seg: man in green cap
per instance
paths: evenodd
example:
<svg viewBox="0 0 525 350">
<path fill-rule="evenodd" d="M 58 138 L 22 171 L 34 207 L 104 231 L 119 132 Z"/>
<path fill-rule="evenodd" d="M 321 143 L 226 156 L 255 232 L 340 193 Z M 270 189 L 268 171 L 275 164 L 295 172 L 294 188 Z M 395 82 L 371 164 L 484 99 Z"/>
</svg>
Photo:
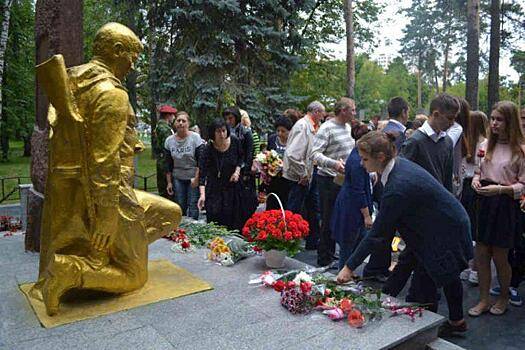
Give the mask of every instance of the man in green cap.
<svg viewBox="0 0 525 350">
<path fill-rule="evenodd" d="M 156 141 L 153 145 L 157 159 L 156 165 L 157 171 L 157 187 L 160 196 L 171 199 L 173 198 L 168 194 L 167 189 L 166 173 L 168 172 L 168 168 L 164 149 L 165 139 L 173 134 L 172 123 L 178 110 L 169 105 L 164 105 L 159 108 L 160 118 L 155 129 Z"/>
</svg>

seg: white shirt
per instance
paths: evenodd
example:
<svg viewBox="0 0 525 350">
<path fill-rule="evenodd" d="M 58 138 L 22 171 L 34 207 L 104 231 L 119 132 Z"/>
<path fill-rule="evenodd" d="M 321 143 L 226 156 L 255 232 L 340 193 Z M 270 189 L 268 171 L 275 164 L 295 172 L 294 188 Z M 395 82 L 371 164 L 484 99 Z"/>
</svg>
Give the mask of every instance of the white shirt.
<svg viewBox="0 0 525 350">
<path fill-rule="evenodd" d="M 385 186 L 388 180 L 389 175 L 393 168 L 395 164 L 395 158 L 392 158 L 387 164 L 381 175 L 381 181 L 383 185 L 384 186 Z"/>
<path fill-rule="evenodd" d="M 453 147 L 455 147 L 457 143 L 460 139 L 462 135 L 463 131 L 463 129 L 461 125 L 459 123 L 455 122 L 454 123 L 448 130 L 447 128 L 446 134 L 452 139 L 453 143 Z"/>
<path fill-rule="evenodd" d="M 402 124 L 402 123 L 395 119 L 389 119 L 389 121 L 394 123 L 400 126 L 402 131 L 405 132 L 406 130 L 406 126 Z"/>
<path fill-rule="evenodd" d="M 442 138 L 446 137 L 447 133 L 441 130 L 439 134 L 435 132 L 433 128 L 429 125 L 428 121 L 424 121 L 426 122 L 418 129 L 422 132 L 428 136 L 436 143 Z"/>
</svg>

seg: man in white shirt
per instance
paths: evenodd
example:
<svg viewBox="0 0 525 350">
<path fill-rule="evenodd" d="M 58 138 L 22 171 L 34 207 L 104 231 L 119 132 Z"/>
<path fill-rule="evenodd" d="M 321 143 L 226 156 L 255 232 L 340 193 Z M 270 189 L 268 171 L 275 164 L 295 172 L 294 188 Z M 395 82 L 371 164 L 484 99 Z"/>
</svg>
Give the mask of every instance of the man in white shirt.
<svg viewBox="0 0 525 350">
<path fill-rule="evenodd" d="M 334 111 L 336 116 L 322 125 L 315 136 L 311 159 L 318 164 L 318 173 L 316 177 L 318 182 L 321 208 L 321 232 L 318 250 L 318 266 L 325 266 L 330 265 L 334 257 L 335 249 L 335 242 L 332 238 L 330 227 L 331 213 L 341 186 L 333 182 L 335 177 L 339 173 L 344 174 L 346 160 L 355 145 L 355 142 L 351 135 L 350 121 L 354 119 L 356 112 L 355 102 L 351 98 L 342 97 L 335 105 Z"/>
</svg>

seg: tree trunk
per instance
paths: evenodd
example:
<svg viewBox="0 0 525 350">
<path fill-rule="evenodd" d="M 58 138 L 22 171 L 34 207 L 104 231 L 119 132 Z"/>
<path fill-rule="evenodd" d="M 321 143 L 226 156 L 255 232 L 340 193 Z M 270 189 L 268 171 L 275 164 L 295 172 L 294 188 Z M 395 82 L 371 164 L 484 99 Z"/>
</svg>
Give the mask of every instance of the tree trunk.
<svg viewBox="0 0 525 350">
<path fill-rule="evenodd" d="M 140 4 L 135 0 L 131 1 L 124 1 L 122 5 L 124 8 L 124 13 L 123 13 L 125 25 L 129 27 L 138 37 L 142 39 L 143 35 L 142 28 L 137 27 L 137 15 L 140 10 L 139 8 Z M 139 112 L 138 111 L 137 92 L 136 85 L 137 77 L 137 73 L 134 69 L 127 75 L 126 79 L 125 84 L 128 91 L 129 99 L 135 113 Z"/>
<path fill-rule="evenodd" d="M 29 137 L 23 137 L 23 157 L 30 157 L 31 155 L 31 138 Z"/>
<path fill-rule="evenodd" d="M 157 58 L 156 21 L 157 11 L 156 5 L 152 5 L 151 11 L 148 15 L 149 29 L 147 47 L 148 45 L 149 65 L 149 69 L 148 84 L 150 92 L 149 110 L 150 116 L 151 138 L 151 144 L 152 158 L 156 159 L 156 147 L 153 146 L 156 144 L 156 137 L 155 130 L 157 122 L 157 106 L 159 93 L 158 93 L 156 64 Z"/>
<path fill-rule="evenodd" d="M 499 69 L 500 47 L 501 42 L 500 21 L 500 15 L 501 7 L 500 0 L 492 0 L 490 12 L 491 16 L 490 43 L 489 66 L 488 89 L 488 104 L 487 109 L 489 113 L 493 106 L 499 99 Z"/>
<path fill-rule="evenodd" d="M 447 40 L 444 52 L 444 58 L 443 73 L 442 92 L 446 92 L 448 81 L 448 61 L 450 49 L 450 42 L 447 36 Z"/>
<path fill-rule="evenodd" d="M 421 53 L 418 57 L 418 65 L 416 74 L 417 76 L 417 97 L 418 113 L 422 108 L 422 90 L 421 71 L 421 60 L 422 62 Z"/>
<path fill-rule="evenodd" d="M 347 50 L 347 58 L 346 56 L 347 64 L 347 96 L 354 99 L 355 91 L 355 71 L 354 48 L 353 21 L 353 17 L 352 0 L 345 0 L 345 18 L 346 28 Z"/>
<path fill-rule="evenodd" d="M 2 31 L 0 35 L 0 122 L 2 119 L 2 88 L 4 68 L 5 63 L 4 59 L 9 35 L 9 27 L 10 21 L 11 7 L 13 3 L 13 0 L 6 0 L 3 7 Z"/>
<path fill-rule="evenodd" d="M 479 87 L 478 85 L 479 81 L 479 37 L 480 33 L 479 18 L 480 0 L 468 0 L 467 5 L 467 51 L 466 74 L 466 88 L 465 93 L 466 99 L 469 103 L 473 111 L 479 109 L 479 97 L 478 93 Z"/>
<path fill-rule="evenodd" d="M 4 3 L 3 10 L 2 31 L 0 35 L 0 132 L 2 155 L 3 160 L 8 158 L 9 142 L 7 133 L 4 129 L 5 124 L 5 117 L 3 114 L 3 91 L 2 91 L 5 60 L 4 61 L 7 44 L 9 33 L 9 27 L 10 21 L 11 7 L 13 3 L 13 0 L 6 0 Z"/>
<path fill-rule="evenodd" d="M 437 69 L 437 67 L 434 63 L 433 74 L 434 86 L 437 96 L 440 93 L 439 88 L 439 75 Z"/>
</svg>

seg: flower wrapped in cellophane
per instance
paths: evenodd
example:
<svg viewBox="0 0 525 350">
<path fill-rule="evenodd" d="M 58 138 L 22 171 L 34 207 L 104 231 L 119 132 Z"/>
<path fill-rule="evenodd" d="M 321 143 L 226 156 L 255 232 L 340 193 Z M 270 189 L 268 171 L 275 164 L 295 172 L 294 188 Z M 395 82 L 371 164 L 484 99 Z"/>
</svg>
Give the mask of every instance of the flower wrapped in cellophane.
<svg viewBox="0 0 525 350">
<path fill-rule="evenodd" d="M 261 175 L 261 180 L 266 184 L 270 184 L 271 178 L 275 177 L 282 176 L 283 162 L 281 156 L 274 150 L 269 151 L 264 151 L 256 155 L 254 162 L 257 169 Z"/>
</svg>

